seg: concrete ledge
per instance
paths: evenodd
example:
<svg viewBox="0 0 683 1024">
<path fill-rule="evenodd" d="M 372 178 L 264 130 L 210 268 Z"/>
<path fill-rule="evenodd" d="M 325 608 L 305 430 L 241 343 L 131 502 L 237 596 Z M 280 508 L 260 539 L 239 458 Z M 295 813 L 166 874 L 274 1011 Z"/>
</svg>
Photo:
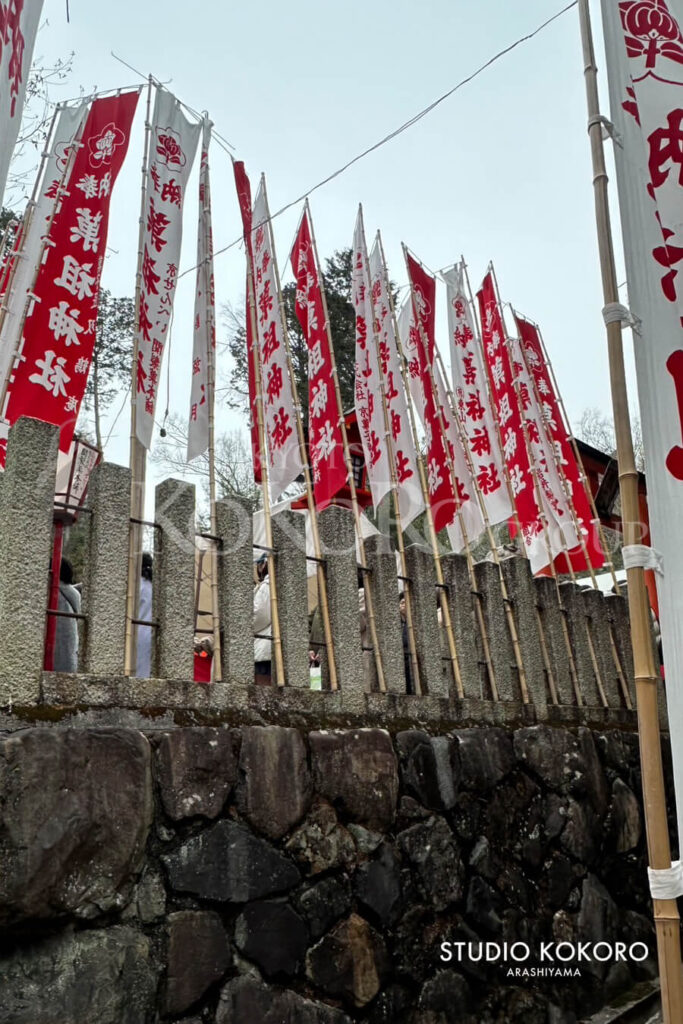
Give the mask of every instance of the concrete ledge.
<svg viewBox="0 0 683 1024">
<path fill-rule="evenodd" d="M 43 673 L 40 703 L 27 707 L 6 705 L 4 716 L 0 705 L 0 728 L 23 728 L 29 720 L 51 721 L 86 715 L 90 722 L 128 720 L 132 713 L 137 722 L 163 721 L 166 727 L 192 720 L 215 723 L 304 724 L 312 728 L 378 726 L 393 732 L 416 727 L 432 732 L 479 725 L 513 728 L 544 722 L 552 726 L 573 728 L 580 725 L 602 730 L 609 728 L 637 729 L 636 712 L 620 709 L 549 705 L 542 717 L 533 706 L 516 701 L 494 702 L 473 698 L 457 699 L 389 693 L 332 692 L 221 683 L 203 685 L 185 680 L 165 680 L 118 677 L 105 679 L 96 676 Z"/>
</svg>

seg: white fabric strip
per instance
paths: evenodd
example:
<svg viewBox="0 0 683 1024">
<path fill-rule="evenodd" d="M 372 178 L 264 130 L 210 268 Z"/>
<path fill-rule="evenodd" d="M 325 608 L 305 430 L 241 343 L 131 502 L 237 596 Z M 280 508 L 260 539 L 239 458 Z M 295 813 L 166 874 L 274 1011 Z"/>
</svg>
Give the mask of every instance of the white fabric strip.
<svg viewBox="0 0 683 1024">
<path fill-rule="evenodd" d="M 683 894 L 683 863 L 679 861 L 673 861 L 669 869 L 656 869 L 648 868 L 648 875 L 651 895 L 653 899 L 661 900 L 670 899 L 675 899 Z"/>
<path fill-rule="evenodd" d="M 602 311 L 605 324 L 620 323 L 624 324 L 637 330 L 640 325 L 639 319 L 633 315 L 627 307 L 620 303 L 610 303 L 604 306 Z"/>
<path fill-rule="evenodd" d="M 623 563 L 625 569 L 641 568 L 653 570 L 659 574 L 664 576 L 663 560 L 660 554 L 651 547 L 644 545 L 629 545 L 622 548 Z"/>
</svg>

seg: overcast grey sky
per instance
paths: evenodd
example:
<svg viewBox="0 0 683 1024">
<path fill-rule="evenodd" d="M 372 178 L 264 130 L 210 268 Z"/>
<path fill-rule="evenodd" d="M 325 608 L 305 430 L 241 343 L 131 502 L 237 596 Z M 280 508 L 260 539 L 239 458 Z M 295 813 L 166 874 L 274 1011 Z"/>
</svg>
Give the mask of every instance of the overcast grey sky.
<svg viewBox="0 0 683 1024">
<path fill-rule="evenodd" d="M 562 7 L 562 0 L 425 0 L 420 5 L 406 0 L 348 0 L 344 5 L 305 0 L 235 3 L 230 0 L 118 0 L 114 3 L 70 0 L 71 22 L 67 25 L 64 0 L 44 0 L 47 23 L 39 34 L 35 55 L 49 59 L 75 50 L 73 74 L 55 98 L 137 83 L 136 76 L 113 59 L 112 50 L 145 74 L 154 73 L 185 103 L 208 113 L 248 168 L 254 191 L 261 171 L 266 172 L 272 211 L 289 202 L 435 99 L 509 43 L 532 30 Z M 351 242 L 358 201 L 363 203 L 368 237 L 381 227 L 393 279 L 405 283 L 400 244 L 404 240 L 430 268 L 441 268 L 465 254 L 475 287 L 493 259 L 503 298 L 541 324 L 570 417 L 575 421 L 586 406 L 610 407 L 577 9 L 573 8 L 536 37 L 507 55 L 412 128 L 310 196 L 321 258 Z M 140 100 L 134 139 L 115 191 L 103 284 L 117 294 L 134 293 L 144 107 Z M 194 279 L 190 274 L 179 285 L 171 357 L 171 409 L 187 414 Z M 215 145 L 211 157 L 215 244 L 218 249 L 240 235 L 240 223 L 229 157 Z M 217 301 L 242 302 L 244 252 L 237 246 L 216 261 Z M 275 237 L 282 274 L 300 213 L 300 206 L 274 220 Z M 186 204 L 182 268 L 194 264 L 197 212 L 195 199 Z M 108 458 L 127 462 L 128 411 L 120 419 Z M 592 5 L 599 57 L 603 64 L 598 5 Z M 219 409 L 219 425 L 235 425 L 235 416 Z M 163 412 L 165 390 L 160 389 L 158 414 Z M 603 81 L 601 96 L 607 114 L 607 89 Z M 446 349 L 444 312 L 440 341 Z M 196 177 L 187 196 L 196 196 Z"/>
</svg>

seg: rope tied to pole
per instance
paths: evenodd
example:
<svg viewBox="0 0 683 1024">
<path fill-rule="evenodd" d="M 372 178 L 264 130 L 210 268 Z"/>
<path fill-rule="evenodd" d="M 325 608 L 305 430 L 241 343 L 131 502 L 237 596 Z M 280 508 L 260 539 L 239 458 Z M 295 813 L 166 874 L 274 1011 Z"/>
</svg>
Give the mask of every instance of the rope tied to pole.
<svg viewBox="0 0 683 1024">
<path fill-rule="evenodd" d="M 654 570 L 658 574 L 664 576 L 663 558 L 654 548 L 644 545 L 627 545 L 622 548 L 623 563 L 626 570 L 638 568 Z"/>
<path fill-rule="evenodd" d="M 636 333 L 640 333 L 641 320 L 636 316 L 624 305 L 618 302 L 612 302 L 606 304 L 603 308 L 602 312 L 605 325 L 608 326 L 615 323 L 624 324 L 633 329 Z"/>
</svg>

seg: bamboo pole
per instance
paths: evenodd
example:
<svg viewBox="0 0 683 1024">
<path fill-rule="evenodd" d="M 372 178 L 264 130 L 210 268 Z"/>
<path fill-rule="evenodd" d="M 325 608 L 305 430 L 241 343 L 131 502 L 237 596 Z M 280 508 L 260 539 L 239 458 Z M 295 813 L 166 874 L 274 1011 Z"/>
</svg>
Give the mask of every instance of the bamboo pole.
<svg viewBox="0 0 683 1024">
<path fill-rule="evenodd" d="M 452 624 L 449 604 L 445 586 L 437 535 L 435 530 L 424 462 L 418 443 L 418 434 L 407 375 L 407 363 L 398 328 L 394 303 L 391 291 L 381 234 L 379 231 L 377 237 L 379 244 L 385 282 L 393 324 L 411 428 L 416 455 L 431 548 L 435 567 L 438 595 L 444 629 L 446 633 L 452 676 L 458 697 L 463 699 L 464 691 Z"/>
<path fill-rule="evenodd" d="M 416 311 L 417 307 L 415 300 L 414 289 L 407 262 L 409 251 L 404 243 L 403 250 L 410 284 L 411 298 L 415 312 L 415 323 L 421 338 L 434 403 L 438 413 L 439 425 L 447 464 L 453 487 L 457 518 L 463 540 L 471 591 L 475 599 L 474 604 L 491 694 L 494 701 L 499 699 L 495 672 L 491 655 L 488 635 L 483 610 L 483 597 L 477 586 L 469 540 L 458 494 L 458 480 L 450 452 L 449 443 L 444 420 L 444 415 L 439 399 L 432 366 L 428 356 L 429 349 L 428 342 Z M 417 257 L 411 253 L 412 258 L 426 270 Z"/>
<path fill-rule="evenodd" d="M 514 653 L 523 703 L 529 703 L 529 695 L 517 627 L 512 606 L 503 573 L 500 559 L 483 495 L 477 485 L 469 442 L 458 414 L 453 393 L 449 385 L 441 354 L 437 344 L 435 344 L 435 354 L 441 372 L 450 406 L 458 432 L 475 490 L 494 564 L 497 567 L 502 598 Z"/>
<path fill-rule="evenodd" d="M 57 187 L 55 200 L 42 242 L 39 259 L 36 264 L 35 268 L 19 322 L 14 350 L 8 365 L 8 371 L 4 379 L 0 384 L 0 421 L 4 418 L 10 380 L 13 370 L 15 360 L 20 356 L 23 345 L 23 340 L 22 336 L 31 305 L 34 300 L 34 290 L 44 261 L 46 248 L 55 244 L 50 238 L 50 234 L 60 203 L 61 198 L 66 194 L 65 185 L 68 183 L 76 156 L 82 144 L 81 140 L 88 114 L 84 112 L 84 116 L 74 137 L 74 143 L 70 146 L 67 160 Z"/>
<path fill-rule="evenodd" d="M 496 444 L 498 445 L 499 454 L 512 514 L 520 540 L 519 549 L 522 556 L 527 557 L 523 542 L 523 535 L 507 465 L 503 452 L 502 435 L 497 406 L 492 391 L 485 356 L 482 361 L 485 369 L 485 386 L 488 403 L 493 418 Z M 535 611 L 548 687 L 553 704 L 559 705 L 559 698 L 552 663 L 547 646 L 544 627 L 540 609 L 536 603 Z M 478 344 L 482 346 L 482 331 L 477 309 L 473 300 L 473 295 L 466 264 L 463 255 L 461 261 L 468 294 L 470 308 L 478 333 Z M 570 673 L 573 669 L 572 680 L 577 675 L 570 650 Z"/>
<path fill-rule="evenodd" d="M 218 529 L 216 505 L 217 497 L 215 447 L 215 391 L 216 369 L 215 326 L 215 303 L 213 295 L 213 241 L 211 215 L 211 198 L 208 156 L 211 137 L 212 123 L 207 115 L 203 120 L 202 150 L 207 154 L 206 178 L 201 209 L 202 224 L 204 276 L 205 322 L 208 326 L 207 334 L 207 348 L 208 460 L 210 515 L 210 531 L 215 539 Z M 212 681 L 221 681 L 221 640 L 218 586 L 218 552 L 216 539 L 210 541 L 211 604 L 213 637 Z M 200 266 L 197 274 L 201 274 Z"/>
<path fill-rule="evenodd" d="M 379 378 L 380 391 L 385 429 L 385 437 L 388 453 L 390 472 L 391 489 L 397 535 L 397 542 L 403 582 L 410 663 L 415 692 L 418 696 L 422 693 L 413 618 L 411 583 L 408 576 L 403 530 L 399 499 L 394 447 L 387 400 L 385 383 L 380 354 L 380 342 L 375 328 L 374 305 L 364 224 L 361 204 L 359 206 L 364 267 L 366 271 L 366 286 L 370 297 L 373 319 L 371 326 L 375 349 Z"/>
<path fill-rule="evenodd" d="M 652 869 L 670 869 L 671 861 L 658 715 L 658 681 L 653 654 L 649 605 L 642 567 L 627 569 L 627 579 L 635 674 L 644 806 L 649 860 Z M 608 183 L 601 130 L 597 76 L 588 0 L 579 0 L 579 9 L 592 162 L 596 221 L 604 301 L 606 305 L 619 301 L 609 209 Z M 613 322 L 606 327 L 625 543 L 631 545 L 640 542 L 638 490 L 638 476 L 633 451 L 624 362 L 621 323 Z M 683 995 L 681 989 L 680 921 L 676 900 L 655 900 L 653 904 L 659 963 L 664 1024 L 679 1024 L 683 1017 Z"/>
<path fill-rule="evenodd" d="M 141 548 L 142 530 L 140 523 L 132 520 L 143 520 L 146 463 L 145 450 L 137 438 L 136 428 L 137 369 L 139 348 L 138 344 L 139 334 L 145 218 L 146 190 L 151 131 L 151 103 L 153 79 L 150 74 L 148 82 L 145 123 L 145 137 L 141 170 L 141 197 L 135 295 L 135 329 L 131 376 L 131 406 L 130 461 L 131 479 L 129 541 L 125 642 L 124 675 L 130 676 L 135 674 L 137 661 L 137 628 L 134 623 L 138 616 L 142 552 Z"/>
<path fill-rule="evenodd" d="M 361 515 L 358 500 L 341 398 L 341 394 L 330 326 L 329 314 L 313 225 L 308 200 L 305 200 L 305 210 L 308 220 L 322 301 L 331 362 L 332 375 L 339 414 L 339 421 L 352 505 L 356 526 L 359 548 L 361 570 L 365 576 L 368 571 L 361 525 Z M 368 622 L 380 692 L 386 692 L 386 684 L 380 650 L 378 645 L 374 605 L 371 588 L 364 588 Z"/>
<path fill-rule="evenodd" d="M 273 545 L 272 520 L 270 501 L 268 455 L 265 437 L 261 357 L 256 319 L 255 292 L 252 259 L 248 248 L 247 255 L 248 314 L 251 319 L 253 345 L 257 348 L 253 360 L 259 454 L 263 499 L 264 521 L 267 556 L 271 610 L 272 652 L 274 656 L 276 685 L 282 688 L 285 684 L 285 677 L 280 623 L 275 554 Z"/>
<path fill-rule="evenodd" d="M 301 462 L 303 467 L 304 479 L 314 552 L 318 593 L 325 643 L 327 664 L 331 690 L 336 691 L 338 687 L 338 677 L 335 650 L 330 618 L 326 576 L 318 525 L 317 511 L 311 478 L 301 407 L 291 351 L 291 343 L 287 326 L 281 283 L 276 255 L 266 187 L 265 174 L 261 179 L 268 219 L 267 226 L 278 293 L 278 300 L 289 376 L 291 384 Z"/>
</svg>

